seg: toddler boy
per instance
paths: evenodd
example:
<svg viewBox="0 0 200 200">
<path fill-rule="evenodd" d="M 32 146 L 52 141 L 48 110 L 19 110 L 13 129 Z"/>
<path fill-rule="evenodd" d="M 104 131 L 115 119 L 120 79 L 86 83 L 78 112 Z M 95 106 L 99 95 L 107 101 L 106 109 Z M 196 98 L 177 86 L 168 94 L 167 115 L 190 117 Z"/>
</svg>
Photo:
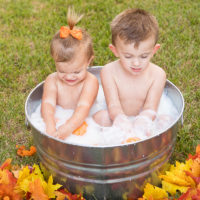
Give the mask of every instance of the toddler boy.
<svg viewBox="0 0 200 200">
<path fill-rule="evenodd" d="M 128 9 L 116 16 L 111 24 L 112 38 L 112 42 L 109 46 L 110 49 L 114 54 L 119 59 L 104 66 L 101 72 L 101 79 L 108 110 L 101 111 L 94 116 L 96 122 L 103 126 L 109 126 L 113 125 L 118 127 L 125 131 L 131 132 L 134 128 L 144 130 L 148 135 L 147 126 L 156 118 L 156 113 L 165 84 L 166 80 L 166 75 L 163 69 L 149 61 L 161 46 L 157 44 L 158 36 L 158 24 L 156 18 L 144 10 L 138 9 Z M 128 116 L 137 116 L 132 124 L 128 117 Z"/>
</svg>

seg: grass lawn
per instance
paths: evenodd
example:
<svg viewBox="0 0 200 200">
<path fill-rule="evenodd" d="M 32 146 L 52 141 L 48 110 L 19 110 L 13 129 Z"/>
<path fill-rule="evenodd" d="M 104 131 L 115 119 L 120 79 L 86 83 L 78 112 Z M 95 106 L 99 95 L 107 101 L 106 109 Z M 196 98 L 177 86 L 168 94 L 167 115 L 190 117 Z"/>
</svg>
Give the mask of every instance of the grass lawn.
<svg viewBox="0 0 200 200">
<path fill-rule="evenodd" d="M 170 0 L 166 1 L 160 0 L 146 0 L 142 1 L 138 0 L 108 0 L 104 1 L 100 0 L 89 0 L 85 1 L 77 0 L 14 0 L 0 0 L 0 163 L 9 157 L 13 158 L 14 163 L 23 164 L 37 162 L 39 157 L 35 156 L 26 158 L 21 158 L 16 155 L 15 144 L 24 144 L 28 147 L 33 144 L 31 130 L 26 129 L 25 122 L 24 103 L 29 92 L 49 74 L 56 70 L 49 51 L 50 41 L 54 34 L 61 26 L 66 24 L 66 13 L 68 5 L 73 5 L 76 11 L 86 14 L 79 24 L 87 30 L 92 35 L 95 52 L 95 59 L 92 65 L 103 65 L 115 59 L 108 47 L 110 41 L 110 30 L 109 25 L 114 16 L 127 8 L 136 7 L 146 9 L 157 17 L 160 27 L 160 36 L 159 41 L 161 48 L 152 61 L 165 69 L 167 74 L 167 78 L 175 84 L 181 91 L 185 100 L 184 123 L 183 127 L 179 130 L 175 149 L 171 161 L 178 160 L 183 161 L 189 152 L 193 153 L 197 144 L 200 143 L 200 53 L 199 49 L 200 45 L 200 4 L 199 0 Z"/>
</svg>

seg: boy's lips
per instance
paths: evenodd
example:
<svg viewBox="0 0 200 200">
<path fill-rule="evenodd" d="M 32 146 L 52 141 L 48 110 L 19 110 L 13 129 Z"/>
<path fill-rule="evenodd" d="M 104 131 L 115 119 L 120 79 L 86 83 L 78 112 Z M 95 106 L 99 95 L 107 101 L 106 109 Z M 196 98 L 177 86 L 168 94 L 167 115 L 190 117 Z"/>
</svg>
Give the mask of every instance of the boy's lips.
<svg viewBox="0 0 200 200">
<path fill-rule="evenodd" d="M 131 67 L 132 71 L 137 72 L 141 71 L 143 69 L 141 68 L 137 68 Z"/>
</svg>

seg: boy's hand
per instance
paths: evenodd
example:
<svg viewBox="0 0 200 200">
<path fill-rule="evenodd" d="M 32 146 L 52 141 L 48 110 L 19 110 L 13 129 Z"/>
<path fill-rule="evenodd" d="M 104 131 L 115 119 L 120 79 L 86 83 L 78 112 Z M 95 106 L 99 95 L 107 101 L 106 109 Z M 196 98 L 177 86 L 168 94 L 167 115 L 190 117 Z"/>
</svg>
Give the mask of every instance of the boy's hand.
<svg viewBox="0 0 200 200">
<path fill-rule="evenodd" d="M 133 128 L 136 130 L 141 131 L 147 135 L 148 136 L 152 135 L 151 134 L 150 128 L 151 129 L 153 125 L 152 124 L 152 120 L 149 118 L 145 116 L 140 116 L 140 115 L 136 117 L 134 122 L 133 124 Z"/>
<path fill-rule="evenodd" d="M 114 126 L 121 129 L 122 131 L 126 132 L 131 133 L 133 129 L 133 127 L 127 116 L 123 114 L 119 114 L 115 119 L 113 122 L 113 126 Z"/>
</svg>

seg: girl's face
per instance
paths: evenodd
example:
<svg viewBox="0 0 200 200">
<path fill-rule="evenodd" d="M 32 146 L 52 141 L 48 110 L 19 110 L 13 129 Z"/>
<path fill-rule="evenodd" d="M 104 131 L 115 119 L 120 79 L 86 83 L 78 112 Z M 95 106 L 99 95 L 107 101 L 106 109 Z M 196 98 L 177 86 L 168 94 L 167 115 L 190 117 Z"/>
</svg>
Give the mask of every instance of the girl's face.
<svg viewBox="0 0 200 200">
<path fill-rule="evenodd" d="M 87 74 L 87 68 L 90 63 L 91 59 L 88 62 L 88 60 L 84 54 L 83 56 L 81 52 L 79 52 L 71 61 L 67 62 L 55 62 L 56 66 L 58 78 L 66 84 L 72 86 L 77 84 L 85 79 Z"/>
</svg>

